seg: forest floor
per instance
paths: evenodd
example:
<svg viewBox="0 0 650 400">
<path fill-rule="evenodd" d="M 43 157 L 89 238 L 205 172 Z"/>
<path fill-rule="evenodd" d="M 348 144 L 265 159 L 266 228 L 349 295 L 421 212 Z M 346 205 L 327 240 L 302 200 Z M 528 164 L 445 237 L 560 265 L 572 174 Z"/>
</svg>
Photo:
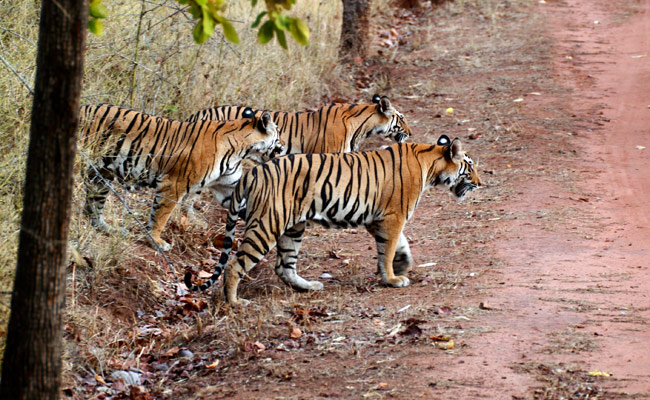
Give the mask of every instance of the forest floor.
<svg viewBox="0 0 650 400">
<path fill-rule="evenodd" d="M 299 399 L 328 398 L 519 399 L 650 398 L 650 170 L 642 165 L 650 149 L 650 0 L 551 0 L 484 2 L 495 7 L 456 4 L 391 12 L 377 18 L 369 59 L 357 60 L 350 80 L 359 90 L 380 88 L 406 116 L 413 131 L 411 141 L 433 143 L 442 134 L 460 138 L 478 165 L 484 186 L 460 204 L 447 192 L 430 190 L 405 229 L 417 265 L 409 273 L 412 285 L 401 290 L 381 286 L 375 274 L 375 241 L 363 230 L 308 229 L 298 263 L 302 276 L 323 281 L 326 289 L 317 293 L 293 293 L 274 276 L 271 254 L 256 267 L 241 287 L 241 296 L 252 301 L 247 308 L 229 309 L 219 288 L 192 296 L 161 286 L 153 299 L 135 301 L 142 278 L 161 279 L 146 271 L 150 264 L 124 266 L 122 272 L 138 279 L 115 278 L 116 293 L 90 293 L 84 301 L 102 304 L 96 313 L 128 325 L 124 338 L 97 345 L 121 348 L 103 368 L 105 373 L 71 370 L 66 393 L 75 398 L 158 398 Z M 207 233 L 172 222 L 172 235 L 194 237 L 176 245 L 169 258 L 180 262 L 203 256 L 203 270 L 210 271 L 215 252 L 209 240 L 223 226 L 221 221 Z M 111 370 L 135 371 L 140 384 L 128 389 Z M 81 333 L 70 320 L 66 330 L 69 343 L 80 342 Z M 156 272 L 173 282 L 165 267 Z M 375 140 L 367 148 L 386 143 Z"/>
</svg>

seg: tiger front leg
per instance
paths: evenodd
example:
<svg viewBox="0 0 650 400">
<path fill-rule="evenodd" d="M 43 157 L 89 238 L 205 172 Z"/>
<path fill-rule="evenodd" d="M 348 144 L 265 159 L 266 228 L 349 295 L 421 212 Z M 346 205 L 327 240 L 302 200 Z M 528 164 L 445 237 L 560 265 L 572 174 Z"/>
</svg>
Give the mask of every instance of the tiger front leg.
<svg viewBox="0 0 650 400">
<path fill-rule="evenodd" d="M 161 233 L 169 218 L 178 200 L 181 196 L 176 195 L 169 190 L 158 190 L 154 197 L 154 202 L 149 223 L 150 236 L 151 236 L 149 240 L 154 242 L 160 249 L 167 252 L 173 246 L 161 238 Z"/>
<path fill-rule="evenodd" d="M 368 228 L 368 231 L 374 236 L 377 245 L 378 259 L 378 269 L 384 284 L 394 287 L 404 287 L 410 285 L 410 280 L 405 275 L 396 275 L 394 269 L 394 264 L 395 256 L 402 234 L 402 230 L 404 223 L 403 219 L 392 217 L 385 220 Z M 402 270 L 399 272 L 406 272 Z"/>
<path fill-rule="evenodd" d="M 275 270 L 280 279 L 295 290 L 300 291 L 317 291 L 323 289 L 323 284 L 318 281 L 309 281 L 298 275 L 296 266 L 298 255 L 302 242 L 303 235 L 305 230 L 305 223 L 299 223 L 286 231 L 278 240 L 277 249 L 278 253 Z"/>
<path fill-rule="evenodd" d="M 396 275 L 406 275 L 406 274 L 414 263 L 414 261 L 411 254 L 409 245 L 407 240 L 403 233 L 401 233 L 398 240 L 396 248 L 395 255 L 393 261 L 393 270 Z M 381 270 L 378 264 L 376 274 L 381 275 Z"/>
<path fill-rule="evenodd" d="M 189 193 L 183 198 L 182 203 L 182 208 L 187 217 L 188 221 L 203 230 L 207 229 L 208 225 L 206 220 L 204 216 L 199 217 L 196 215 L 196 211 L 194 209 L 194 204 L 196 200 L 200 195 L 200 192 L 196 193 Z"/>
<path fill-rule="evenodd" d="M 410 269 L 414 262 L 412 258 L 408 241 L 402 231 L 399 236 L 393 261 L 393 270 L 396 275 L 405 275 Z"/>
</svg>

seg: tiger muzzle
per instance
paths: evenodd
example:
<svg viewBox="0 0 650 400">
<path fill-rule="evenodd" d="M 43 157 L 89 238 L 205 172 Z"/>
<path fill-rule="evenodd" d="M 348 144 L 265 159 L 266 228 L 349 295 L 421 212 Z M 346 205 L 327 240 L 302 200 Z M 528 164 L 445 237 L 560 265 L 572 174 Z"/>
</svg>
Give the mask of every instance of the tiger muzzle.
<svg viewBox="0 0 650 400">
<path fill-rule="evenodd" d="M 282 145 L 280 141 L 276 141 L 275 145 L 271 151 L 270 156 L 270 158 L 274 158 L 277 156 L 285 154 L 285 146 Z"/>
<path fill-rule="evenodd" d="M 461 199 L 465 197 L 468 193 L 477 189 L 478 185 L 468 180 L 464 179 L 463 179 L 455 185 L 452 189 L 456 196 Z"/>
<path fill-rule="evenodd" d="M 396 142 L 398 143 L 402 143 L 406 141 L 407 138 L 408 140 L 408 135 L 403 131 L 397 131 L 393 136 Z"/>
</svg>

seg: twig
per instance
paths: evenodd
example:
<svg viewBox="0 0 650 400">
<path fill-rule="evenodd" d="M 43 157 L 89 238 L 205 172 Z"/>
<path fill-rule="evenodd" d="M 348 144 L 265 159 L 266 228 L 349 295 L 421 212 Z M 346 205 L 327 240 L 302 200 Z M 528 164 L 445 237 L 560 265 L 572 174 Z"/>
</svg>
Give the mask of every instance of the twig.
<svg viewBox="0 0 650 400">
<path fill-rule="evenodd" d="M 0 30 L 10 33 L 14 35 L 27 42 L 33 46 L 36 47 L 36 43 L 35 43 L 29 39 L 19 34 L 14 31 L 4 27 L 0 27 Z"/>
<path fill-rule="evenodd" d="M 134 61 L 131 79 L 130 107 L 133 108 L 134 99 L 135 91 L 136 78 L 136 74 L 138 63 L 138 59 L 140 36 L 141 32 L 142 22 L 145 12 L 145 2 L 146 1 L 142 0 L 141 5 L 141 11 L 139 17 L 136 35 L 135 47 L 134 56 Z"/>
<path fill-rule="evenodd" d="M 123 58 L 128 61 L 132 63 L 136 64 L 140 67 L 160 77 L 161 80 L 170 85 L 174 88 L 180 90 L 181 88 L 172 82 L 164 78 L 161 73 L 150 68 L 143 64 L 136 61 L 131 58 L 124 55 L 116 51 L 116 55 Z"/>
<path fill-rule="evenodd" d="M 11 64 L 1 55 L 0 54 L 0 59 L 11 72 L 15 74 L 22 83 L 28 90 L 31 96 L 35 95 L 33 90 L 28 83 Z"/>
<path fill-rule="evenodd" d="M 72 268 L 71 289 L 71 302 L 72 300 L 71 308 L 74 309 L 76 308 L 75 284 L 76 278 L 76 264 L 74 261 L 72 264 Z"/>
</svg>

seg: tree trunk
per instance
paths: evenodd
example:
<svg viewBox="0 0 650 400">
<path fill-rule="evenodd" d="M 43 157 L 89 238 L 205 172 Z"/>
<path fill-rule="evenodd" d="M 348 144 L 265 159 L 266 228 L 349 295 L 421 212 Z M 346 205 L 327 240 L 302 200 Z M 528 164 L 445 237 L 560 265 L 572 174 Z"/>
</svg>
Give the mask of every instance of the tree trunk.
<svg viewBox="0 0 650 400">
<path fill-rule="evenodd" d="M 365 57 L 369 40 L 369 0 L 343 0 L 343 17 L 340 42 L 341 51 L 340 58 L 344 58 Z"/>
<path fill-rule="evenodd" d="M 84 46 L 88 13 L 88 0 L 43 0 L 40 19 L 36 74 L 25 182 L 17 265 L 0 387 L 0 399 L 58 399 L 61 382 L 62 330 L 62 318 L 65 302 L 65 264 L 73 178 L 72 174 L 75 154 L 75 137 L 78 121 Z"/>
</svg>

